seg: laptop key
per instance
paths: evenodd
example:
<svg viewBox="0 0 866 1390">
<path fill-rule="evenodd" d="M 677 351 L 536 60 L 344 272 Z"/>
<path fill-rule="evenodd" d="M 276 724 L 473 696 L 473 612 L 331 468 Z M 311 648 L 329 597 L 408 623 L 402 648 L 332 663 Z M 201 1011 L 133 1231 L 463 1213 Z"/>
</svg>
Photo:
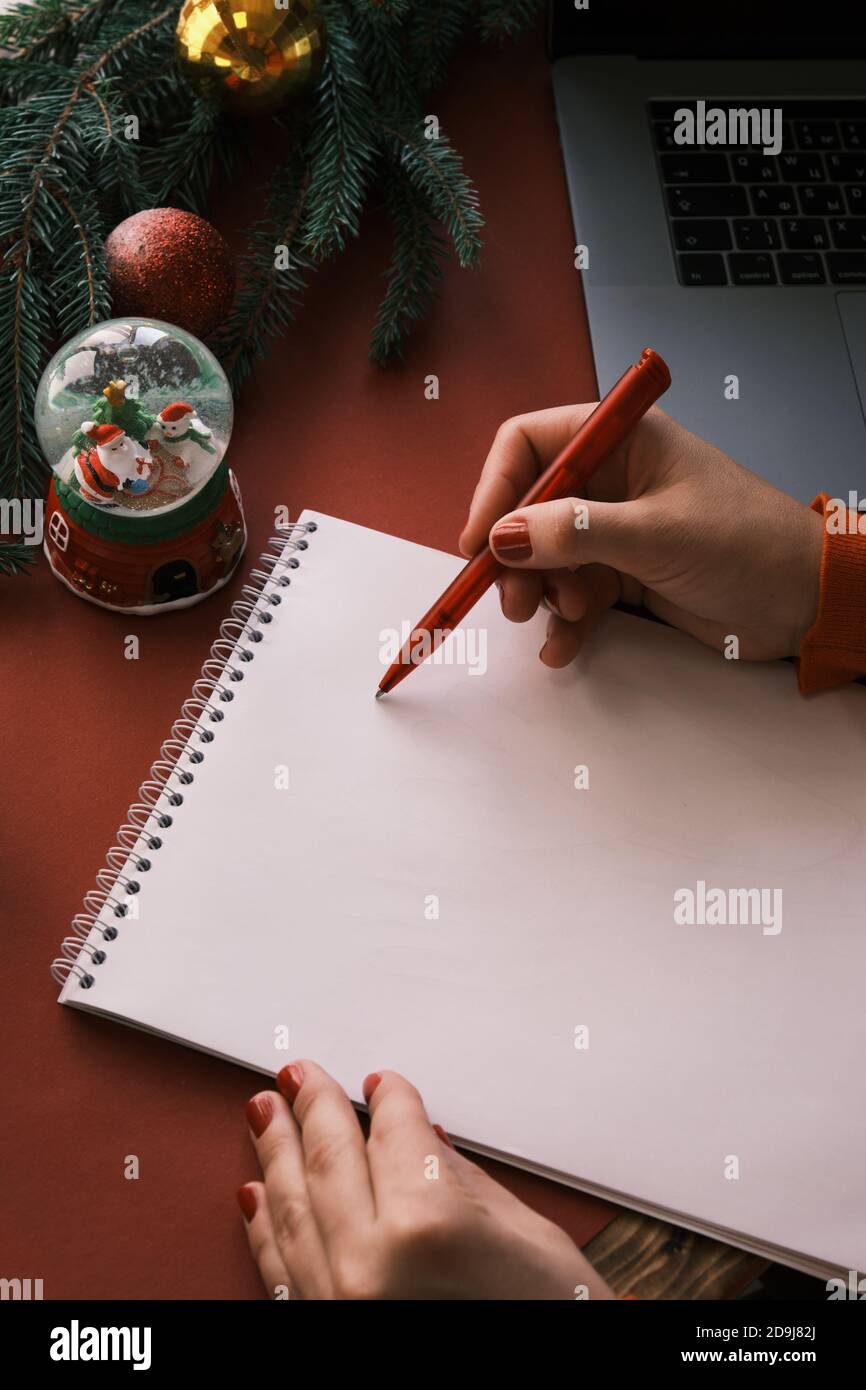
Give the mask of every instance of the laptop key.
<svg viewBox="0 0 866 1390">
<path fill-rule="evenodd" d="M 866 149 L 866 120 L 843 121 L 840 124 L 840 131 L 845 150 L 855 150 Z"/>
<path fill-rule="evenodd" d="M 677 249 L 686 252 L 694 252 L 732 249 L 732 242 L 728 222 L 722 219 L 710 219 L 673 219 L 671 224 L 673 229 L 674 242 Z"/>
<path fill-rule="evenodd" d="M 848 185 L 845 190 L 847 196 L 848 210 L 853 213 L 866 213 L 866 184 Z"/>
<path fill-rule="evenodd" d="M 673 121 L 657 121 L 652 121 L 655 145 L 658 150 L 666 151 L 679 149 L 674 138 L 675 125 Z"/>
<path fill-rule="evenodd" d="M 866 250 L 866 217 L 856 218 L 830 219 L 830 229 L 833 239 L 834 248 L 842 250 Z"/>
<path fill-rule="evenodd" d="M 836 122 L 831 120 L 795 120 L 793 124 L 795 137 L 798 147 L 802 150 L 835 150 L 840 148 L 841 144 Z"/>
<path fill-rule="evenodd" d="M 827 264 L 831 279 L 834 284 L 855 285 L 866 285 L 866 253 L 850 252 L 829 252 L 826 257 Z"/>
<path fill-rule="evenodd" d="M 750 188 L 749 192 L 752 205 L 752 212 L 758 215 L 796 215 L 798 208 L 795 190 L 788 185 L 757 185 Z"/>
<path fill-rule="evenodd" d="M 778 157 L 779 173 L 783 180 L 794 183 L 815 183 L 824 181 L 825 177 L 823 158 L 819 155 L 812 155 L 789 153 L 782 152 Z M 827 159 L 831 160 L 840 156 L 829 155 Z"/>
<path fill-rule="evenodd" d="M 686 185 L 666 188 L 669 210 L 674 217 L 714 216 L 719 217 L 743 215 L 749 211 L 745 188 L 734 185 Z"/>
<path fill-rule="evenodd" d="M 660 156 L 660 161 L 665 183 L 677 185 L 688 183 L 709 184 L 730 182 L 730 172 L 726 156 L 721 153 L 681 153 L 677 154 L 665 153 Z"/>
<path fill-rule="evenodd" d="M 748 286 L 775 285 L 777 281 L 772 256 L 765 253 L 734 253 L 728 256 L 728 268 L 734 285 Z"/>
<path fill-rule="evenodd" d="M 779 179 L 775 160 L 766 156 L 747 153 L 737 153 L 731 155 L 731 162 L 735 178 L 739 181 L 753 183 L 775 182 Z"/>
<path fill-rule="evenodd" d="M 802 250 L 826 249 L 829 245 L 829 236 L 824 222 L 818 219 L 783 219 L 782 225 L 785 241 L 787 249 Z"/>
<path fill-rule="evenodd" d="M 778 248 L 781 244 L 777 224 L 773 219 L 749 219 L 734 222 L 734 230 L 737 247 L 741 250 L 770 250 Z"/>
<path fill-rule="evenodd" d="M 680 282 L 685 286 L 720 286 L 728 284 L 722 254 L 705 254 L 682 254 L 677 257 Z"/>
<path fill-rule="evenodd" d="M 838 182 L 854 182 L 861 183 L 866 182 L 866 155 L 850 154 L 829 154 L 826 160 L 828 176 L 832 180 Z"/>
<path fill-rule="evenodd" d="M 845 212 L 844 198 L 840 188 L 825 184 L 816 186 L 810 185 L 804 185 L 799 187 L 798 191 L 800 203 L 800 211 L 805 214 L 840 214 Z"/>
<path fill-rule="evenodd" d="M 827 283 L 821 256 L 813 252 L 789 253 L 781 252 L 777 257 L 779 272 L 784 285 L 814 285 Z"/>
</svg>

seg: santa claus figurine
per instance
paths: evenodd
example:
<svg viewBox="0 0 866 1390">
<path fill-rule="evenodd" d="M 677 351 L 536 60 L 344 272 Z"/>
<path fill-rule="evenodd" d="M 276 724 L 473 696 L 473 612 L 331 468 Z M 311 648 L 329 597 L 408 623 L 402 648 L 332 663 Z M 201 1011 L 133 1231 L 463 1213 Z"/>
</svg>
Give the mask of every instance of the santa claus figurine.
<svg viewBox="0 0 866 1390">
<path fill-rule="evenodd" d="M 147 459 L 147 450 L 129 436 L 116 424 L 85 421 L 80 430 L 91 442 L 92 446 L 80 451 L 74 461 L 74 471 L 82 495 L 88 502 L 101 507 L 117 506 L 116 496 L 119 491 L 136 494 L 146 491 L 151 467 Z"/>
</svg>

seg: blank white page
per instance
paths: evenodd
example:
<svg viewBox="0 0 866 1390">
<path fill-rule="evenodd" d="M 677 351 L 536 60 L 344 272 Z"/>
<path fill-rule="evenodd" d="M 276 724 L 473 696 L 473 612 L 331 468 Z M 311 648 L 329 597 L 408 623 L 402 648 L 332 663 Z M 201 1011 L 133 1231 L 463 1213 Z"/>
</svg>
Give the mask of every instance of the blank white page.
<svg viewBox="0 0 866 1390">
<path fill-rule="evenodd" d="M 416 621 L 462 563 L 456 558 L 309 511 L 318 526 L 219 726 L 199 766 L 148 873 L 139 875 L 138 921 L 122 922 L 89 991 L 70 978 L 61 1000 L 138 1024 L 272 1075 L 292 1057 L 315 1057 L 360 1101 L 362 1077 L 383 1066 L 401 1070 L 422 1089 L 431 1116 L 467 1144 L 811 1268 L 866 1268 L 862 1166 L 866 1143 L 863 1061 L 866 1051 L 864 888 L 866 800 L 864 698 L 859 688 L 804 700 L 789 665 L 733 662 L 662 626 L 613 612 L 576 665 L 554 674 L 538 663 L 544 620 L 520 627 L 503 620 L 493 590 L 466 621 L 487 634 L 487 671 L 431 662 L 379 702 L 381 630 Z M 677 924 L 673 894 L 702 882 L 709 888 L 782 890 L 782 926 Z M 289 1028 L 289 1052 L 275 1047 L 280 1028 Z"/>
</svg>

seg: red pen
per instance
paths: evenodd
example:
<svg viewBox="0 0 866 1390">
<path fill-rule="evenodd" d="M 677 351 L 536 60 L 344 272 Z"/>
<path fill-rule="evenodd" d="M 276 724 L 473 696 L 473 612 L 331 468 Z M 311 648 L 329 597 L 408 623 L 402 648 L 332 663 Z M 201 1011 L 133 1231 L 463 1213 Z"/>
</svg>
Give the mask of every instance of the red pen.
<svg viewBox="0 0 866 1390">
<path fill-rule="evenodd" d="M 624 441 L 650 407 L 671 385 L 671 375 L 665 362 L 653 349 L 645 348 L 638 363 L 630 365 L 546 471 L 542 473 L 514 510 L 581 492 L 582 488 L 600 464 Z M 441 596 L 415 626 L 399 654 L 383 678 L 376 693 L 377 699 L 389 692 L 438 647 L 506 568 L 497 560 L 488 544 L 464 567 Z"/>
</svg>

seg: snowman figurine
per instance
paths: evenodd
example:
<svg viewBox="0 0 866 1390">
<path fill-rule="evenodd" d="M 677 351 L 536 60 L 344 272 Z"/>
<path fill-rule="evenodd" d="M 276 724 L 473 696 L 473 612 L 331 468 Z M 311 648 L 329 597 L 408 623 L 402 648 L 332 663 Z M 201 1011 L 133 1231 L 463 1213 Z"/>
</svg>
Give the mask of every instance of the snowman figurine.
<svg viewBox="0 0 866 1390">
<path fill-rule="evenodd" d="M 212 432 L 199 417 L 193 406 L 183 401 L 177 401 L 169 404 L 161 410 L 147 436 L 147 441 L 154 440 L 172 456 L 187 472 L 188 481 L 194 485 L 210 471 L 212 465 L 208 456 L 214 456 L 216 452 L 212 442 Z"/>
<path fill-rule="evenodd" d="M 95 506 L 107 508 L 116 506 L 118 491 L 136 495 L 147 490 L 151 466 L 147 458 L 147 449 L 129 436 L 116 424 L 85 421 L 81 427 L 81 432 L 90 443 L 77 454 L 74 463 L 74 471 L 83 497 Z"/>
</svg>

